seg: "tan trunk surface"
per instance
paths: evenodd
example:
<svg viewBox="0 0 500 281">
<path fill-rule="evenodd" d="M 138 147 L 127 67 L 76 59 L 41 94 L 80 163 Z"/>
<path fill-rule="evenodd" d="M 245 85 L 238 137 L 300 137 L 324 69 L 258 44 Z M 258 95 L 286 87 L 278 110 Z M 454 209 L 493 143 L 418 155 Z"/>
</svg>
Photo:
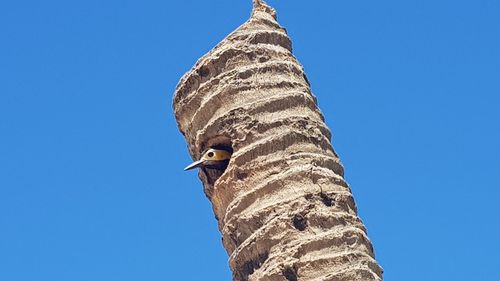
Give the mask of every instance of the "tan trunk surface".
<svg viewBox="0 0 500 281">
<path fill-rule="evenodd" d="M 220 144 L 229 145 L 235 150 L 226 172 L 199 171 L 207 197 L 211 200 L 223 239 L 223 243 L 230 257 L 229 261 L 234 280 L 382 280 L 382 271 L 375 260 L 372 246 L 363 224 L 359 218 L 351 192 L 343 177 L 343 168 L 330 142 L 330 133 L 319 110 L 302 67 L 292 54 L 290 40 L 285 30 L 277 23 L 274 9 L 259 0 L 254 0 L 254 8 L 250 19 L 199 60 L 194 67 L 181 78 L 175 93 L 174 108 L 179 128 L 187 140 L 191 155 L 197 160 L 209 146 Z"/>
</svg>

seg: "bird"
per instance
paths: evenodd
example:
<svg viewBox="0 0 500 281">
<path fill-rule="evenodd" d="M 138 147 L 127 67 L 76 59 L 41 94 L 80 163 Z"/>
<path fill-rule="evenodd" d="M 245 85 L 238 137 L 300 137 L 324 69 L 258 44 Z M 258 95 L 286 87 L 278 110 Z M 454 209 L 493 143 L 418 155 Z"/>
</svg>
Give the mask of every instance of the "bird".
<svg viewBox="0 0 500 281">
<path fill-rule="evenodd" d="M 186 171 L 196 168 L 204 168 L 220 170 L 225 170 L 225 169 L 229 163 L 232 153 L 231 149 L 223 147 L 211 147 L 203 153 L 202 157 L 198 160 L 192 163 L 183 169 Z"/>
</svg>

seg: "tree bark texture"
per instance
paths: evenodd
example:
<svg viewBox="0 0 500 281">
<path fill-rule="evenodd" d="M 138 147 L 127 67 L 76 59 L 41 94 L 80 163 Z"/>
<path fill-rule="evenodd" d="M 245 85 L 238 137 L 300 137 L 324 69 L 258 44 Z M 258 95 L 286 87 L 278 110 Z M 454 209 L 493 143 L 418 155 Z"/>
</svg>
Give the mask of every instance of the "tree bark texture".
<svg viewBox="0 0 500 281">
<path fill-rule="evenodd" d="M 197 62 L 193 68 L 182 77 L 176 89 L 173 105 L 179 129 L 185 137 L 192 157 L 197 160 L 205 150 L 214 145 L 229 145 L 234 151 L 227 169 L 221 173 L 202 169 L 199 175 L 212 206 L 223 238 L 223 244 L 229 255 L 229 263 L 235 280 L 382 280 L 382 270 L 375 260 L 372 246 L 362 222 L 358 217 L 351 191 L 343 177 L 343 167 L 330 142 L 331 134 L 325 123 L 302 67 L 291 53 L 291 42 L 285 30 L 277 23 L 275 11 L 261 0 L 255 0 L 251 18 L 237 29 Z"/>
</svg>

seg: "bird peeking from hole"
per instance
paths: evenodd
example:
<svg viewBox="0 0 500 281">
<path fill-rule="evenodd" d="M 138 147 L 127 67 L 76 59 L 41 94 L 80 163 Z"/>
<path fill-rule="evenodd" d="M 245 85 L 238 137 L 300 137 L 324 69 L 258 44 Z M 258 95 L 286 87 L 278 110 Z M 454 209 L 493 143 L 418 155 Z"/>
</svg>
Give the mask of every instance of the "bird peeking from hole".
<svg viewBox="0 0 500 281">
<path fill-rule="evenodd" d="M 185 171 L 190 170 L 196 168 L 203 168 L 219 170 L 224 171 L 228 165 L 232 154 L 232 149 L 220 146 L 218 147 L 213 147 L 208 149 L 202 156 L 198 161 L 196 161 L 189 165 L 184 169 Z"/>
</svg>

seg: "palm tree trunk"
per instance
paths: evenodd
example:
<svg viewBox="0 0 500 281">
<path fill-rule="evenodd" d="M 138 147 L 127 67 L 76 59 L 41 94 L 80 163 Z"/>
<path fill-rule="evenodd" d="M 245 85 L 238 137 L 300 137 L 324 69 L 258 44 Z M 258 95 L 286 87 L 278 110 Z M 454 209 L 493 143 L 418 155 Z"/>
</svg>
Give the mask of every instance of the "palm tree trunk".
<svg viewBox="0 0 500 281">
<path fill-rule="evenodd" d="M 360 219 L 349 187 L 343 177 L 343 168 L 330 142 L 331 137 L 302 68 L 291 52 L 291 42 L 285 30 L 277 23 L 274 9 L 259 0 L 254 0 L 254 8 L 250 19 L 199 60 L 194 67 L 181 78 L 175 92 L 174 109 L 179 128 L 187 140 L 191 155 L 197 160 L 203 151 L 214 145 L 229 145 L 235 151 L 225 172 L 201 170 L 200 175 L 207 196 L 211 202 L 223 237 L 223 244 L 230 257 L 229 261 L 234 280 L 382 280 L 382 270 L 374 258 L 373 248 Z"/>
</svg>

